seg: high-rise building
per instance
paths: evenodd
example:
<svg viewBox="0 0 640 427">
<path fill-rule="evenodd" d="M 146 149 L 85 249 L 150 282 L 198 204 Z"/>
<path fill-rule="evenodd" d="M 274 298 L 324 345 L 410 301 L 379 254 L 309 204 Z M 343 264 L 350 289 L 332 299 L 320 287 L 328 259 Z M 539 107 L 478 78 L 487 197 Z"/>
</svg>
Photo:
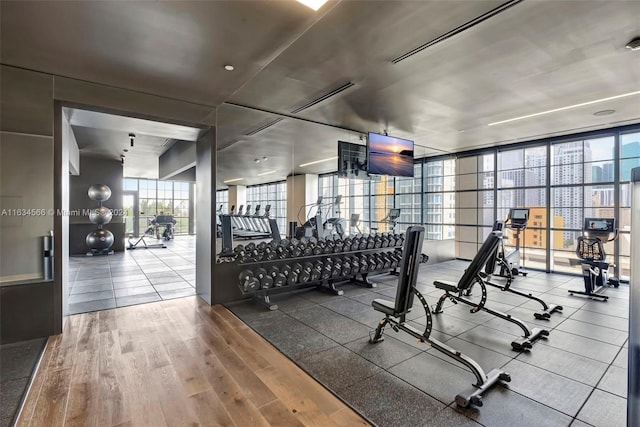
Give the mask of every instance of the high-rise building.
<svg viewBox="0 0 640 427">
<path fill-rule="evenodd" d="M 578 182 L 592 182 L 593 172 L 591 168 L 584 169 L 582 164 L 592 161 L 590 142 L 575 141 L 567 143 L 559 144 L 553 147 L 552 170 L 552 185 L 572 184 Z M 580 187 L 555 187 L 552 196 L 554 210 L 552 215 L 564 217 L 563 226 L 569 229 L 582 229 L 583 213 L 581 206 L 587 208 L 592 206 L 592 201 L 584 198 L 584 190 Z M 567 230 L 562 237 L 565 242 L 572 241 L 574 233 Z"/>
<path fill-rule="evenodd" d="M 625 180 L 625 181 L 630 179 L 631 170 L 635 167 L 640 167 L 640 141 L 635 141 L 628 143 L 624 143 L 621 147 L 621 159 L 622 157 L 621 166 L 621 180 Z"/>
</svg>

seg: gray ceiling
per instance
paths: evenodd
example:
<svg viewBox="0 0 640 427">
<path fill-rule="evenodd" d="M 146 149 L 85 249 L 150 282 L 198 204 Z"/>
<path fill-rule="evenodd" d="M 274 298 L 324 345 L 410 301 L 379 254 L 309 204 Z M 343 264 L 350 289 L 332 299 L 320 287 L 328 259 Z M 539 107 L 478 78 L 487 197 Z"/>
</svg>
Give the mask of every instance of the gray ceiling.
<svg viewBox="0 0 640 427">
<path fill-rule="evenodd" d="M 2 2 L 2 63 L 38 70 L 208 105 L 224 103 L 218 112 L 219 184 L 242 173 L 243 185 L 271 181 L 294 171 L 324 172 L 336 169 L 333 161 L 300 169 L 302 163 L 335 156 L 337 139 L 358 142 L 361 132 L 388 130 L 389 134 L 417 141 L 417 156 L 457 151 L 640 121 L 640 94 L 491 127 L 488 123 L 640 90 L 640 53 L 625 49 L 625 44 L 640 33 L 640 1 L 440 1 L 333 1 L 315 12 L 293 1 L 255 1 L 159 2 Z M 297 113 L 302 106 L 343 86 L 343 91 Z M 312 122 L 286 118 L 256 133 L 257 129 L 280 118 L 280 114 L 308 119 Z M 423 44 L 430 46 L 399 62 L 393 60 Z M 506 3 L 505 10 L 482 21 L 483 15 Z M 594 111 L 616 109 L 613 115 L 595 118 Z M 231 62 L 237 69 L 228 73 L 221 66 Z M 264 156 L 270 159 L 255 165 L 254 159 Z M 250 110 L 229 104 L 249 106 L 265 111 Z M 272 170 L 279 172 L 260 177 L 256 174 Z"/>
<path fill-rule="evenodd" d="M 196 128 L 104 113 L 71 108 L 63 108 L 71 127 L 81 152 L 96 154 L 115 159 L 120 159 L 121 154 L 125 156 L 125 162 L 123 172 L 124 177 L 136 177 L 157 179 L 159 174 L 159 156 L 167 150 L 178 140 L 195 142 L 203 131 Z M 135 134 L 134 147 L 130 146 L 130 133 Z"/>
</svg>

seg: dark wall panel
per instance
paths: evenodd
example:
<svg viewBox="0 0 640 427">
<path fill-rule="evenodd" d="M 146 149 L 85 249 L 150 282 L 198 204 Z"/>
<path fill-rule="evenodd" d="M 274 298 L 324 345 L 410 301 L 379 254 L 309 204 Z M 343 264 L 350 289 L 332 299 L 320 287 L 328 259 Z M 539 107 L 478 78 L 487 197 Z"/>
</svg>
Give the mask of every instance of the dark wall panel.
<svg viewBox="0 0 640 427">
<path fill-rule="evenodd" d="M 49 336 L 54 334 L 53 301 L 54 286 L 53 281 L 4 286 L 0 288 L 0 330 L 1 344 L 5 344 L 20 341 Z"/>
<path fill-rule="evenodd" d="M 124 250 L 124 232 L 123 217 L 120 215 L 123 207 L 123 169 L 120 161 L 108 158 L 91 156 L 80 153 L 80 175 L 70 177 L 70 195 L 69 208 L 71 212 L 98 208 L 99 202 L 89 199 L 87 192 L 90 186 L 96 184 L 105 184 L 109 186 L 112 192 L 111 198 L 102 204 L 115 212 L 111 223 L 103 227 L 114 234 L 115 241 L 113 250 Z M 70 254 L 85 254 L 89 249 L 86 245 L 85 240 L 86 234 L 97 227 L 91 223 L 87 215 L 72 216 L 70 218 Z"/>
</svg>

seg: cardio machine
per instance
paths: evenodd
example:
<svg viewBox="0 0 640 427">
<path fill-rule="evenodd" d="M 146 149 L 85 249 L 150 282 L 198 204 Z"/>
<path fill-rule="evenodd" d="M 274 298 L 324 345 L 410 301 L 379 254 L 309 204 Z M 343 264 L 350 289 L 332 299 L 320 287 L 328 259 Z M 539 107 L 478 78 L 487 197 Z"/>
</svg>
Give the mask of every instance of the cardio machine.
<svg viewBox="0 0 640 427">
<path fill-rule="evenodd" d="M 380 223 L 387 224 L 387 228 L 389 232 L 396 233 L 396 226 L 401 213 L 401 209 L 397 208 L 392 208 L 387 215 L 378 222 Z M 378 228 L 376 227 L 372 227 L 371 230 L 377 232 Z"/>
<path fill-rule="evenodd" d="M 511 208 L 505 224 L 506 227 L 514 231 L 515 243 L 515 248 L 509 253 L 505 253 L 504 239 L 501 239 L 501 249 L 497 254 L 497 258 L 492 265 L 499 265 L 500 269 L 498 275 L 509 279 L 510 281 L 519 275 L 526 276 L 528 272 L 524 271 L 524 265 L 520 264 L 521 260 L 520 251 L 520 234 L 527 228 L 529 215 L 529 208 Z M 493 272 L 486 271 L 491 275 Z"/>
<path fill-rule="evenodd" d="M 129 246 L 126 249 L 131 250 L 137 249 L 140 244 L 143 245 L 139 247 L 146 249 L 159 248 L 164 248 L 168 247 L 163 243 L 148 244 L 144 238 L 152 237 L 157 238 L 158 230 L 157 216 L 155 215 L 148 220 L 148 224 L 147 228 L 143 234 L 137 237 L 132 234 L 128 235 L 128 242 Z"/>
<path fill-rule="evenodd" d="M 582 233 L 584 234 L 578 238 L 576 253 L 578 260 L 582 267 L 582 271 L 584 282 L 584 291 L 569 290 L 569 295 L 584 295 L 589 297 L 602 299 L 604 301 L 608 300 L 608 296 L 597 293 L 603 290 L 605 286 L 619 287 L 619 279 L 614 277 L 609 277 L 609 268 L 613 266 L 606 261 L 606 253 L 604 247 L 605 243 L 614 241 L 618 236 L 618 231 L 614 218 L 585 218 Z"/>
</svg>

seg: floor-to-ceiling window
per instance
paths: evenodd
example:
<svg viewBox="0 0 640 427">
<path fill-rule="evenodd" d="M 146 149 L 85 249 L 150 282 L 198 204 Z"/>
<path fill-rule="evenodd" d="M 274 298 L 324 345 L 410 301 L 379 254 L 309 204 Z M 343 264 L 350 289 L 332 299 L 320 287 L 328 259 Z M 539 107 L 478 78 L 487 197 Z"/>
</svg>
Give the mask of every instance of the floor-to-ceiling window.
<svg viewBox="0 0 640 427">
<path fill-rule="evenodd" d="M 287 215 L 286 208 L 286 181 L 280 182 L 257 185 L 248 187 L 246 195 L 247 206 L 252 206 L 252 210 L 251 214 L 255 213 L 256 206 L 260 206 L 260 215 L 264 215 L 264 211 L 268 205 L 270 209 L 269 217 L 276 219 L 280 234 L 286 233 L 286 219 Z"/>
<path fill-rule="evenodd" d="M 630 178 L 631 170 L 635 167 L 640 167 L 640 131 L 622 132 L 619 138 L 619 183 L 619 206 L 618 225 L 620 232 L 618 242 L 619 252 L 619 257 L 618 261 L 621 278 L 628 280 L 630 275 L 630 263 L 631 237 L 630 233 L 631 223 L 631 209 Z"/>
<path fill-rule="evenodd" d="M 129 194 L 137 194 L 138 200 L 138 229 L 139 233 L 143 233 L 148 227 L 154 215 L 172 215 L 176 223 L 174 226 L 174 234 L 189 234 L 189 219 L 192 214 L 190 206 L 190 188 L 191 183 L 178 181 L 169 181 L 142 179 L 136 179 L 126 178 L 124 181 L 124 190 Z"/>
<path fill-rule="evenodd" d="M 439 240 L 454 239 L 455 233 L 455 159 L 452 158 L 448 159 L 442 159 L 426 160 L 423 166 L 424 173 L 423 176 L 423 218 L 426 229 L 426 238 L 430 240 Z"/>
<path fill-rule="evenodd" d="M 629 181 L 631 168 L 640 166 L 640 132 L 637 125 L 619 129 L 611 129 L 573 136 L 567 136 L 477 151 L 468 155 L 463 153 L 458 155 L 456 181 L 457 212 L 456 255 L 469 260 L 488 232 L 494 219 L 505 219 L 510 208 L 525 207 L 531 209 L 528 229 L 521 234 L 521 244 L 526 266 L 560 272 L 580 273 L 581 268 L 575 252 L 578 237 L 582 235 L 584 217 L 616 218 L 620 232 L 618 240 L 606 244 L 607 260 L 612 264 L 616 264 L 620 278 L 629 280 L 630 228 L 630 206 Z M 514 236 L 508 230 L 506 241 L 507 249 L 511 249 L 515 243 Z"/>
<path fill-rule="evenodd" d="M 229 191 L 227 190 L 218 190 L 216 194 L 217 207 L 217 211 L 223 214 L 228 214 L 229 212 L 228 199 L 229 195 Z"/>
<path fill-rule="evenodd" d="M 497 217 L 493 218 L 489 212 L 494 206 L 486 206 L 483 221 L 485 226 L 492 224 L 494 219 L 506 220 L 511 208 L 529 208 L 529 221 L 526 231 L 520 232 L 507 228 L 504 241 L 507 251 L 515 247 L 517 238 L 520 238 L 521 258 L 526 266 L 546 269 L 547 227 L 547 192 L 546 188 L 547 164 L 547 149 L 545 145 L 522 148 L 499 150 L 497 158 L 497 192 L 496 205 Z"/>
</svg>

